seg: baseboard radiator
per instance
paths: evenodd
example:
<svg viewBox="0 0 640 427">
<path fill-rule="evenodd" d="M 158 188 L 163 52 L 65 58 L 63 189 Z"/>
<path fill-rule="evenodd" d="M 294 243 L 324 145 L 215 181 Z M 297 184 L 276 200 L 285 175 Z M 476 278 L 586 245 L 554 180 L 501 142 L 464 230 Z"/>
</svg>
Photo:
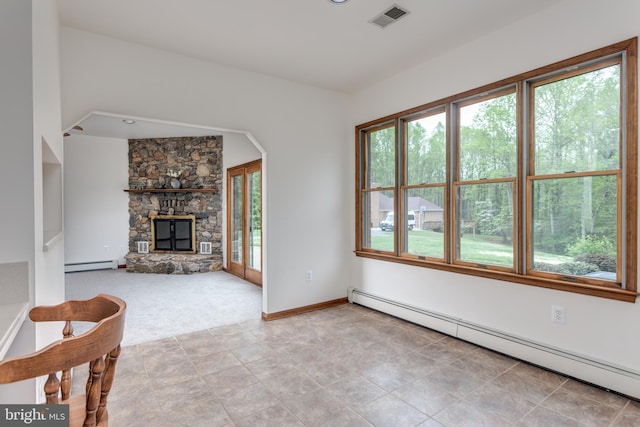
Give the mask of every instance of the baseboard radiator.
<svg viewBox="0 0 640 427">
<path fill-rule="evenodd" d="M 462 319 L 430 311 L 352 288 L 348 290 L 349 302 L 361 305 L 484 347 L 545 368 L 604 388 L 640 400 L 640 371 L 615 365 L 574 353 L 568 350 L 554 347 L 466 321 Z"/>
<path fill-rule="evenodd" d="M 65 264 L 65 272 L 75 272 L 96 270 L 109 269 L 118 269 L 118 260 L 109 260 L 107 261 L 99 261 L 91 262 L 73 263 Z"/>
</svg>

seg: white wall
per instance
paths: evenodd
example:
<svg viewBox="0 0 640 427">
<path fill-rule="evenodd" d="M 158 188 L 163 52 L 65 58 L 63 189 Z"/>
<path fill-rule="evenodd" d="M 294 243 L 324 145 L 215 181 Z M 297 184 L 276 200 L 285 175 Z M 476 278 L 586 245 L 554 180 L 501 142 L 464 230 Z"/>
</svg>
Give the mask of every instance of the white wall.
<svg viewBox="0 0 640 427">
<path fill-rule="evenodd" d="M 128 142 L 124 139 L 71 135 L 65 139 L 65 260 L 65 264 L 83 263 L 105 261 L 120 261 L 128 251 L 129 227 L 128 194 L 122 191 L 128 187 Z"/>
<path fill-rule="evenodd" d="M 14 0 L 0 3 L 0 52 L 3 58 L 2 75 L 0 82 L 0 126 L 2 130 L 0 137 L 2 154 L 0 158 L 0 175 L 5 183 L 12 184 L 2 186 L 2 198 L 11 201 L 13 209 L 0 209 L 0 217 L 5 224 L 14 224 L 3 231 L 3 239 L 12 245 L 0 245 L 0 262 L 7 262 L 28 260 L 32 265 L 34 258 L 33 247 L 34 243 L 33 156 L 33 121 L 31 35 L 31 3 L 26 1 Z"/>
<path fill-rule="evenodd" d="M 64 300 L 64 236 L 62 227 L 55 241 L 45 250 L 45 225 L 44 212 L 53 209 L 58 210 L 63 208 L 63 200 L 55 201 L 43 194 L 43 163 L 52 161 L 58 164 L 64 174 L 63 141 L 61 123 L 61 102 L 59 52 L 59 27 L 56 1 L 50 0 L 44 1 L 34 0 L 33 4 L 33 128 L 32 141 L 34 148 L 33 164 L 34 182 L 33 186 L 35 205 L 34 209 L 35 251 L 35 305 L 47 305 L 56 304 Z M 39 324 L 36 329 L 36 347 L 39 348 L 60 337 L 61 326 L 54 324 Z M 62 195 L 61 183 L 52 187 Z M 47 147 L 43 157 L 43 140 Z M 63 215 L 62 211 L 55 214 Z M 45 200 L 49 205 L 44 206 Z"/>
<path fill-rule="evenodd" d="M 640 372 L 640 344 L 637 329 L 640 324 L 640 302 L 629 303 L 409 266 L 360 258 L 353 261 L 353 277 L 354 287 L 398 301 L 455 317 L 616 365 Z M 629 0 L 606 2 L 594 0 L 568 0 L 533 17 L 515 23 L 429 62 L 424 63 L 363 91 L 356 96 L 353 113 L 357 124 L 423 104 L 614 43 L 640 34 L 640 2 Z M 550 320 L 551 304 L 566 307 L 567 325 L 552 324 Z"/>
<path fill-rule="evenodd" d="M 261 159 L 261 154 L 257 147 L 243 134 L 239 134 L 225 133 L 223 136 L 223 161 L 224 177 L 226 181 L 226 170 L 231 167 L 237 166 L 251 161 Z"/>
<path fill-rule="evenodd" d="M 350 223 L 352 207 L 349 203 L 352 183 L 351 163 L 347 161 L 352 151 L 352 131 L 347 121 L 348 98 L 344 95 L 136 45 L 64 27 L 61 31 L 63 122 L 67 127 L 92 110 L 105 111 L 183 123 L 249 131 L 266 151 L 263 173 L 265 177 L 265 267 L 263 311 L 271 313 L 345 297 L 348 285 L 350 248 L 345 237 L 352 234 Z M 314 270 L 314 281 L 305 283 L 305 270 Z"/>
<path fill-rule="evenodd" d="M 43 153 L 43 139 L 48 147 L 46 161 L 55 160 L 62 166 L 62 146 L 58 49 L 58 22 L 56 2 L 52 0 L 43 1 L 7 0 L 0 2 L 0 52 L 2 59 L 0 86 L 0 120 L 1 136 L 0 175 L 5 183 L 1 195 L 11 209 L 1 209 L 0 218 L 7 225 L 3 232 L 3 244 L 0 250 L 0 262 L 29 261 L 30 305 L 56 303 L 64 300 L 63 251 L 62 235 L 44 252 L 44 236 Z M 52 328 L 45 326 L 36 328 L 28 320 L 21 329 L 8 355 L 26 354 L 54 339 L 51 334 Z M 32 382 L 0 387 L 0 400 L 4 403 L 34 401 L 36 393 Z"/>
<path fill-rule="evenodd" d="M 2 155 L 0 155 L 0 175 L 3 181 L 11 184 L 2 186 L 1 194 L 3 199 L 11 201 L 12 209 L 0 209 L 0 220 L 4 223 L 13 225 L 4 229 L 3 240 L 9 244 L 0 245 L 0 263 L 29 261 L 29 293 L 33 295 L 33 283 L 35 255 L 34 250 L 34 218 L 33 127 L 31 17 L 31 2 L 18 0 L 0 2 L 0 53 L 3 59 L 2 74 L 0 81 L 0 127 L 2 131 L 0 135 Z M 24 324 L 7 355 L 11 356 L 30 352 L 35 349 L 35 329 L 32 324 Z M 0 386 L 0 402 L 17 402 L 15 395 L 23 397 L 33 393 L 33 382 L 19 385 Z"/>
</svg>

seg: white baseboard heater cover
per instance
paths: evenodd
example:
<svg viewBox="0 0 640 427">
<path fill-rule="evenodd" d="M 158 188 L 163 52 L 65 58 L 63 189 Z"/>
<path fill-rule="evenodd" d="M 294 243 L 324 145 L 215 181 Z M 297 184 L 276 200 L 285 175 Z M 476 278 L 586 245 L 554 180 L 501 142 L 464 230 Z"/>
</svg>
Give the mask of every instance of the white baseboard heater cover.
<svg viewBox="0 0 640 427">
<path fill-rule="evenodd" d="M 96 270 L 109 269 L 118 269 L 118 260 L 109 260 L 107 261 L 99 261 L 91 262 L 75 263 L 65 264 L 65 272 L 75 272 Z"/>
<path fill-rule="evenodd" d="M 634 398 L 640 399 L 640 372 L 630 368 L 618 366 L 544 344 L 472 323 L 461 319 L 423 309 L 351 288 L 347 291 L 349 301 L 411 322 L 519 359 Z"/>
</svg>

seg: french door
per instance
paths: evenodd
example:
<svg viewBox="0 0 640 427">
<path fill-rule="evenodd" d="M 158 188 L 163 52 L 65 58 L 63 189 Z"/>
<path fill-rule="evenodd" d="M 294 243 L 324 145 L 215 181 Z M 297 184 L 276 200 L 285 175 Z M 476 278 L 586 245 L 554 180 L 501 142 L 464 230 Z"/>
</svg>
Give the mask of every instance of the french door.
<svg viewBox="0 0 640 427">
<path fill-rule="evenodd" d="M 261 159 L 227 169 L 227 257 L 228 271 L 257 285 L 262 286 L 261 203 Z"/>
</svg>

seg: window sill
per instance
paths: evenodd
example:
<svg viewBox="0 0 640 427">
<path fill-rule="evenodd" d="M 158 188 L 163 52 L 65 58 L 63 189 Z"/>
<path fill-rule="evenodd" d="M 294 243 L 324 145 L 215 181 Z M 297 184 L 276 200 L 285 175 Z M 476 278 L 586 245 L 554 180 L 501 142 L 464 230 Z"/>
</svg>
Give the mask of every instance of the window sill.
<svg viewBox="0 0 640 427">
<path fill-rule="evenodd" d="M 614 288 L 577 283 L 572 283 L 556 280 L 530 276 L 525 276 L 516 274 L 456 265 L 443 264 L 435 262 L 404 258 L 371 252 L 365 251 L 355 251 L 356 256 L 390 262 L 440 270 L 455 273 L 480 277 L 546 288 L 605 298 L 634 303 L 639 294 L 635 292 Z"/>
</svg>

